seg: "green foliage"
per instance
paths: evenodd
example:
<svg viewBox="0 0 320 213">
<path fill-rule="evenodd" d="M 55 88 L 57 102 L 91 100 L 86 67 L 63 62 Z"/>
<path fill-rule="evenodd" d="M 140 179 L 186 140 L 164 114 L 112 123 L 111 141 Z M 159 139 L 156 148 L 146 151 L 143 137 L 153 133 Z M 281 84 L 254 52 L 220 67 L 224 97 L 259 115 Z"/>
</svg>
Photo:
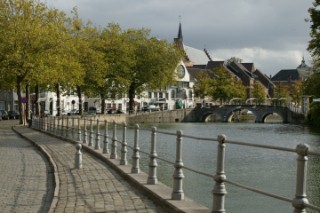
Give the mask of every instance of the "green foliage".
<svg viewBox="0 0 320 213">
<path fill-rule="evenodd" d="M 252 94 L 254 98 L 256 98 L 258 104 L 262 104 L 265 101 L 266 97 L 266 93 L 264 87 L 259 83 L 258 82 L 254 82 Z"/>
<path fill-rule="evenodd" d="M 232 99 L 233 98 L 239 98 L 244 99 L 245 97 L 245 87 L 243 86 L 241 81 L 232 76 L 230 72 L 226 70 L 223 66 L 220 67 L 212 71 L 215 77 L 212 82 L 212 98 L 216 100 L 220 100 L 221 104 L 226 102 Z"/>
<path fill-rule="evenodd" d="M 311 104 L 310 110 L 308 114 L 308 120 L 310 124 L 316 127 L 320 127 L 320 103 L 318 102 Z"/>
<path fill-rule="evenodd" d="M 204 98 L 210 94 L 212 93 L 212 83 L 213 79 L 209 77 L 206 71 L 201 71 L 197 73 L 196 72 L 195 79 L 194 90 L 196 97 Z"/>
<path fill-rule="evenodd" d="M 320 72 L 312 74 L 308 79 L 306 79 L 303 85 L 303 94 L 306 95 L 318 97 L 320 97 Z"/>
</svg>

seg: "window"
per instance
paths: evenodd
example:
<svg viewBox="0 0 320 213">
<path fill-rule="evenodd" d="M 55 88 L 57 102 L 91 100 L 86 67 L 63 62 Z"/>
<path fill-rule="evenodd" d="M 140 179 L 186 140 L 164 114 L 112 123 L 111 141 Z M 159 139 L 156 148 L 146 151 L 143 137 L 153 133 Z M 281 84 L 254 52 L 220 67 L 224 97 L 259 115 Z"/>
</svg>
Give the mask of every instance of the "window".
<svg viewBox="0 0 320 213">
<path fill-rule="evenodd" d="M 193 94 L 192 90 L 189 90 L 189 100 L 192 100 Z"/>
<path fill-rule="evenodd" d="M 150 92 L 148 92 L 148 98 L 152 99 L 150 98 L 152 98 L 152 93 Z"/>
<path fill-rule="evenodd" d="M 172 90 L 171 93 L 171 99 L 175 99 L 175 90 Z"/>
</svg>

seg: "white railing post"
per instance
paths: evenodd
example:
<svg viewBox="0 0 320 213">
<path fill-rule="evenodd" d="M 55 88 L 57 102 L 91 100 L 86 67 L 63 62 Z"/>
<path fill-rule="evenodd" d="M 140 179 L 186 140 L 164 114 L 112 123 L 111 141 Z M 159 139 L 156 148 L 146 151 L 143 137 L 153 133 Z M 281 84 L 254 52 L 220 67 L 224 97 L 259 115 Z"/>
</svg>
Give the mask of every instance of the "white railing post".
<svg viewBox="0 0 320 213">
<path fill-rule="evenodd" d="M 117 144 L 116 129 L 116 123 L 117 122 L 113 121 L 113 133 L 112 140 L 111 149 L 111 153 L 110 158 L 113 159 L 117 159 Z"/>
<path fill-rule="evenodd" d="M 121 152 L 121 156 L 120 165 L 127 165 L 128 161 L 127 163 L 127 146 L 126 135 L 127 129 L 127 125 L 124 121 L 123 126 L 123 136 L 122 143 Z"/>
<path fill-rule="evenodd" d="M 81 120 L 79 116 L 77 120 L 78 120 L 78 136 L 77 141 L 81 141 L 81 123 L 80 125 Z"/>
<path fill-rule="evenodd" d="M 72 118 L 72 140 L 74 140 L 75 136 L 75 125 L 74 120 L 75 120 L 73 116 L 72 116 L 71 120 Z"/>
<path fill-rule="evenodd" d="M 139 142 L 139 126 L 137 123 L 135 127 L 134 141 L 134 145 L 132 157 L 132 166 L 131 173 L 137 174 L 140 173 L 140 156 L 139 149 L 140 151 Z"/>
<path fill-rule="evenodd" d="M 61 122 L 60 135 L 63 136 L 64 132 L 64 117 L 62 114 L 61 118 Z"/>
<path fill-rule="evenodd" d="M 96 135 L 95 145 L 95 149 L 98 150 L 100 149 L 100 128 L 99 119 L 97 119 Z"/>
<path fill-rule="evenodd" d="M 109 154 L 109 147 L 108 145 L 109 141 L 108 136 L 109 138 L 108 133 L 108 124 L 107 120 L 105 120 L 105 124 L 104 128 L 105 126 L 104 140 L 103 153 L 105 154 Z"/>
<path fill-rule="evenodd" d="M 69 118 L 67 115 L 66 126 L 66 138 L 70 137 L 69 136 Z"/>
<path fill-rule="evenodd" d="M 86 120 L 88 119 L 84 118 L 84 130 L 83 139 L 83 143 L 86 144 L 87 142 L 87 129 Z"/>
<path fill-rule="evenodd" d="M 77 143 L 76 148 L 77 150 L 75 156 L 75 168 L 77 169 L 81 169 L 82 167 L 82 154 L 81 150 L 82 146 L 80 143 Z"/>
<path fill-rule="evenodd" d="M 56 116 L 52 119 L 54 119 L 53 122 L 53 134 L 56 135 L 57 134 L 56 121 Z"/>
<path fill-rule="evenodd" d="M 227 193 L 224 182 L 226 179 L 225 170 L 224 172 L 225 154 L 225 144 L 226 136 L 224 135 L 219 135 L 217 139 L 219 143 L 218 142 L 217 157 L 217 163 L 216 174 L 214 178 L 215 182 L 215 185 L 213 191 L 213 208 L 212 212 L 215 213 L 222 213 L 226 212 L 224 207 L 225 201 L 225 196 Z"/>
<path fill-rule="evenodd" d="M 183 167 L 182 154 L 182 134 L 183 134 L 181 130 L 178 130 L 176 134 L 177 134 L 176 143 L 176 161 L 174 165 L 175 169 L 173 176 L 173 184 L 172 199 L 175 200 L 182 200 L 184 199 L 183 184 L 183 180 L 184 176 L 182 168 Z"/>
<path fill-rule="evenodd" d="M 294 213 L 306 213 L 305 205 L 303 204 L 308 204 L 308 201 L 306 193 L 306 183 L 308 154 L 309 146 L 306 144 L 300 144 L 296 146 L 296 151 L 298 155 L 297 160 L 297 165 L 296 186 L 296 192 L 295 197 L 292 202 L 292 204 L 294 208 Z"/>
<path fill-rule="evenodd" d="M 90 125 L 89 140 L 89 144 L 87 145 L 92 146 L 93 146 L 93 122 L 92 124 L 93 121 L 91 117 L 90 120 Z"/>
<path fill-rule="evenodd" d="M 48 121 L 47 130 L 49 133 L 52 133 L 52 117 L 50 117 L 52 116 L 48 117 Z"/>
<path fill-rule="evenodd" d="M 149 163 L 149 173 L 147 181 L 147 184 L 156 184 L 158 183 L 157 174 L 157 166 L 158 166 L 157 162 L 156 141 L 156 127 L 154 127 L 152 128 L 151 137 L 151 149 L 149 157 L 150 158 Z"/>
<path fill-rule="evenodd" d="M 57 117 L 57 130 L 56 134 L 57 136 L 60 135 L 60 117 Z"/>
</svg>

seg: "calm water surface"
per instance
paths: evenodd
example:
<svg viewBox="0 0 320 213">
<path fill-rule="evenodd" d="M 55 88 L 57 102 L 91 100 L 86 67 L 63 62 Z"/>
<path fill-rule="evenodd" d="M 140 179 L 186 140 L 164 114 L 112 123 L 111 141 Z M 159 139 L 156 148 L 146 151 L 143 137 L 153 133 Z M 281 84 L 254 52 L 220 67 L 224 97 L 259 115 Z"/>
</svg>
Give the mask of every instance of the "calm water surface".
<svg viewBox="0 0 320 213">
<path fill-rule="evenodd" d="M 284 152 L 227 144 L 226 149 L 226 167 L 225 171 L 228 179 L 239 183 L 258 188 L 265 191 L 289 198 L 293 198 L 295 194 L 296 154 Z M 168 132 L 175 132 L 180 129 L 186 135 L 190 135 L 202 137 L 216 138 L 220 134 L 225 134 L 228 139 L 259 144 L 273 145 L 294 148 L 300 143 L 306 143 L 314 150 L 320 151 L 320 133 L 312 131 L 307 127 L 298 125 L 276 124 L 234 123 L 176 123 L 174 124 L 153 124 L 160 130 Z M 226 208 L 227 212 L 265 213 L 276 212 L 292 212 L 293 210 L 290 203 L 280 201 L 270 198 L 226 184 L 226 188 L 228 193 L 226 197 Z M 183 138 L 183 154 L 182 158 L 185 166 L 211 174 L 215 174 L 216 164 L 216 151 L 217 142 L 211 141 L 199 141 Z M 183 183 L 185 195 L 210 208 L 212 207 L 212 190 L 215 182 L 210 178 L 195 174 L 184 169 L 185 176 Z M 310 203 L 320 206 L 320 158 L 310 156 L 308 163 L 308 186 L 307 195 Z M 175 137 L 161 134 L 157 134 L 157 152 L 159 157 L 168 159 L 175 161 Z M 158 160 L 158 177 L 160 181 L 172 187 L 173 166 Z M 141 130 L 140 133 L 140 150 L 150 152 L 150 132 Z M 146 155 L 141 155 L 142 169 L 146 171 L 148 163 Z M 127 141 L 129 145 L 133 146 L 133 131 L 129 129 L 128 134 Z M 141 127 L 150 129 L 152 125 Z M 118 139 L 123 137 L 119 131 Z M 132 152 L 129 151 L 128 159 Z"/>
</svg>

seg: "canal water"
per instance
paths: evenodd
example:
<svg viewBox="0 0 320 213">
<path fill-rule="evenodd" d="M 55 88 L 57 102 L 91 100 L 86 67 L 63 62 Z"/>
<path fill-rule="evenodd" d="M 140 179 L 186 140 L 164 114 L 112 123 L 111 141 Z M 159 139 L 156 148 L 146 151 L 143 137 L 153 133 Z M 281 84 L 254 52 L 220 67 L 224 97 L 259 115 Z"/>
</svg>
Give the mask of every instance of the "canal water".
<svg viewBox="0 0 320 213">
<path fill-rule="evenodd" d="M 156 126 L 158 130 L 175 133 L 178 130 L 182 130 L 184 135 L 190 135 L 202 137 L 215 138 L 220 134 L 226 135 L 227 139 L 240 141 L 257 144 L 261 144 L 295 148 L 297 144 L 304 143 L 308 144 L 311 150 L 316 150 L 320 151 L 320 133 L 313 131 L 306 126 L 283 124 L 279 124 L 233 123 L 175 123 L 169 124 L 139 125 L 143 128 L 140 131 L 140 150 L 146 152 L 150 152 L 150 144 L 151 132 L 142 130 Z M 225 172 L 228 179 L 239 183 L 292 199 L 295 194 L 296 162 L 297 155 L 292 153 L 227 144 L 226 149 L 226 153 Z M 265 213 L 276 212 L 292 212 L 293 210 L 291 203 L 284 202 L 248 191 L 226 184 L 227 193 L 225 202 L 227 212 Z M 214 175 L 216 167 L 217 142 L 211 141 L 199 141 L 183 138 L 183 152 L 182 157 L 184 166 Z M 185 178 L 183 180 L 183 187 L 185 195 L 206 206 L 211 209 L 213 201 L 212 192 L 214 186 L 214 182 L 211 178 L 202 176 L 186 170 L 183 170 Z M 308 165 L 308 176 L 307 180 L 308 184 L 307 195 L 310 203 L 320 206 L 320 157 L 309 156 Z M 175 137 L 157 133 L 157 151 L 158 157 L 175 161 Z M 162 161 L 158 160 L 158 180 L 172 187 L 173 166 Z M 141 153 L 141 167 L 146 173 L 148 166 L 148 156 Z M 128 131 L 127 142 L 129 146 L 133 146 L 133 129 L 129 128 Z M 118 141 L 122 138 L 121 131 L 118 131 Z M 131 158 L 132 153 L 129 148 L 128 158 Z M 315 212 L 310 210 L 307 212 Z"/>
</svg>

